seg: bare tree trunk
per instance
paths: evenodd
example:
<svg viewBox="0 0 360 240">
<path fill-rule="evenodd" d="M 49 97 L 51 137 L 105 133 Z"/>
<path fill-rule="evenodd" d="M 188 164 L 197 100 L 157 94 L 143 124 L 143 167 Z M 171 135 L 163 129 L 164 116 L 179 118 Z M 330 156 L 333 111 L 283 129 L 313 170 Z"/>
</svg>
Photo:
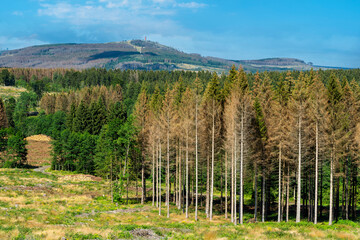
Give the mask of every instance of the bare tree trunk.
<svg viewBox="0 0 360 240">
<path fill-rule="evenodd" d="M 210 200 L 210 161 L 209 154 L 207 154 L 207 174 L 206 191 L 206 212 L 207 218 L 211 217 L 209 216 L 210 212 L 209 210 Z"/>
<path fill-rule="evenodd" d="M 323 205 L 323 165 L 322 167 L 323 162 L 321 160 L 320 165 L 320 214 L 319 212 L 320 216 L 321 217 L 322 217 Z"/>
<path fill-rule="evenodd" d="M 299 127 L 298 132 L 299 130 L 298 137 L 298 168 L 297 185 L 297 203 L 296 218 L 296 222 L 300 222 L 301 206 L 301 116 L 299 116 Z"/>
<path fill-rule="evenodd" d="M 178 207 L 179 211 L 181 209 L 182 201 L 182 170 L 181 153 L 181 144 L 179 147 L 179 198 L 178 196 L 179 200 L 179 204 Z"/>
<path fill-rule="evenodd" d="M 227 152 L 225 152 L 225 219 L 229 218 L 228 217 L 228 189 L 227 190 L 228 181 L 227 183 L 228 177 L 228 165 Z"/>
<path fill-rule="evenodd" d="M 214 109 L 215 105 L 214 100 L 212 100 L 213 105 L 212 122 L 212 151 L 211 168 L 211 185 L 210 202 L 210 220 L 212 220 L 213 206 L 213 197 L 214 179 L 214 167 L 215 149 L 215 113 Z"/>
<path fill-rule="evenodd" d="M 334 148 L 333 146 L 332 153 L 332 154 L 330 162 L 330 193 L 329 214 L 329 225 L 332 225 L 333 217 L 333 170 L 334 152 Z"/>
<path fill-rule="evenodd" d="M 316 121 L 316 148 L 315 165 L 315 184 L 314 209 L 314 224 L 317 224 L 317 215 L 318 197 L 318 163 L 319 147 L 318 130 L 318 121 Z"/>
<path fill-rule="evenodd" d="M 142 172 L 141 170 L 142 174 L 142 191 L 141 204 L 144 204 L 145 203 L 146 193 L 146 189 L 145 174 L 145 160 L 143 157 L 142 162 Z"/>
<path fill-rule="evenodd" d="M 188 218 L 189 217 L 188 212 L 188 208 L 189 202 L 188 204 L 189 196 L 189 170 L 188 155 L 189 151 L 188 140 L 189 131 L 187 128 L 186 133 L 186 191 L 186 218 Z"/>
<path fill-rule="evenodd" d="M 153 144 L 153 157 L 152 161 L 153 159 L 152 164 L 152 186 L 153 184 L 152 190 L 153 194 L 152 195 L 152 206 L 156 205 L 155 204 L 155 147 Z"/>
<path fill-rule="evenodd" d="M 196 192 L 195 209 L 195 221 L 199 220 L 198 219 L 198 104 L 196 99 L 196 103 L 195 120 L 195 161 L 196 167 L 195 171 L 196 183 Z"/>
<path fill-rule="evenodd" d="M 159 216 L 161 216 L 161 169 L 162 171 L 161 166 L 162 161 L 161 159 L 162 155 L 161 157 L 162 153 L 161 155 L 161 143 L 160 141 L 159 148 Z"/>
<path fill-rule="evenodd" d="M 255 163 L 254 185 L 255 203 L 254 214 L 254 218 L 255 222 L 257 222 L 257 218 L 258 206 L 258 197 L 257 182 L 257 163 Z"/>
<path fill-rule="evenodd" d="M 285 175 L 283 172 L 282 181 L 282 186 L 281 201 L 281 208 L 280 217 L 280 221 L 283 221 L 283 217 L 285 206 L 284 197 L 286 188 L 285 190 Z"/>
<path fill-rule="evenodd" d="M 349 218 L 349 185 L 348 187 L 349 183 L 348 178 L 349 173 L 348 162 L 348 158 L 346 159 L 345 174 L 345 219 L 348 220 Z"/>
<path fill-rule="evenodd" d="M 175 168 L 176 168 L 174 184 L 174 196 L 177 208 L 179 206 L 178 195 L 178 175 L 179 177 L 178 171 L 179 173 L 178 168 L 178 144 L 176 150 L 176 154 L 175 158 L 176 160 Z"/>
<path fill-rule="evenodd" d="M 160 148 L 159 142 L 156 147 L 156 207 L 160 206 L 159 205 L 159 146 Z"/>
<path fill-rule="evenodd" d="M 233 202 L 234 206 L 234 225 L 237 225 L 237 211 L 236 207 L 237 197 L 237 167 L 236 165 L 237 161 L 237 144 L 236 132 L 235 134 L 235 138 L 234 143 L 235 141 L 234 160 L 234 193 L 233 198 L 234 198 Z"/>
<path fill-rule="evenodd" d="M 243 224 L 243 173 L 244 155 L 244 109 L 242 110 L 241 123 L 241 137 L 240 156 L 240 193 L 239 197 L 240 205 L 239 212 L 240 210 L 239 217 L 239 223 L 242 224 Z"/>
<path fill-rule="evenodd" d="M 231 164 L 231 197 L 230 195 L 231 199 L 231 222 L 234 222 L 234 147 L 235 143 L 232 147 Z"/>
<path fill-rule="evenodd" d="M 287 186 L 286 201 L 286 222 L 290 221 L 289 220 L 289 196 L 290 190 L 289 192 L 290 184 L 290 168 L 288 163 L 287 174 Z"/>
<path fill-rule="evenodd" d="M 282 221 L 281 220 L 281 167 L 282 161 L 281 163 L 282 157 L 282 146 L 280 142 L 279 149 L 279 160 L 278 177 L 278 222 Z"/>
<path fill-rule="evenodd" d="M 169 143 L 170 139 L 170 121 L 168 118 L 167 140 L 167 166 L 166 183 L 167 187 L 166 198 L 167 214 L 167 218 L 171 217 L 170 216 L 169 208 L 170 190 L 170 148 Z"/>
<path fill-rule="evenodd" d="M 266 183 L 264 170 L 263 169 L 262 180 L 262 222 L 265 222 L 265 193 Z"/>
</svg>

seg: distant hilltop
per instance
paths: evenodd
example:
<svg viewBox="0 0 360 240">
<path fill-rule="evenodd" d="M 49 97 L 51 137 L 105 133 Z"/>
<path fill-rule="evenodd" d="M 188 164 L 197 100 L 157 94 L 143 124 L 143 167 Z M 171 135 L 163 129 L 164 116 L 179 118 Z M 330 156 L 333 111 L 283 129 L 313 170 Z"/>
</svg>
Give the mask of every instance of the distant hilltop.
<svg viewBox="0 0 360 240">
<path fill-rule="evenodd" d="M 271 58 L 256 60 L 230 60 L 212 57 L 204 57 L 199 54 L 193 53 L 189 54 L 155 42 L 140 40 L 127 41 L 107 43 L 85 44 L 77 44 L 73 43 L 63 44 L 42 45 L 13 50 L 0 51 L 0 67 L 25 68 L 49 68 L 82 69 L 91 68 L 124 69 L 149 70 L 191 70 L 195 71 L 206 70 L 220 72 L 227 72 L 232 65 L 242 65 L 245 70 L 253 72 L 260 71 L 308 70 L 321 68 L 325 69 L 329 67 L 314 66 L 301 60 L 292 58 Z"/>
</svg>

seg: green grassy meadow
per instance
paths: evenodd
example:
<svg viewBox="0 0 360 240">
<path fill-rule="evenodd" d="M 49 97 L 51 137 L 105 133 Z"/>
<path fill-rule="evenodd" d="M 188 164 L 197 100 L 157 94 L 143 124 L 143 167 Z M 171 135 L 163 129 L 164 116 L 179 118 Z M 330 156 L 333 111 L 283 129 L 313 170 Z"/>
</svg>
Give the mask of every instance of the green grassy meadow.
<svg viewBox="0 0 360 240">
<path fill-rule="evenodd" d="M 170 206 L 170 219 L 166 217 L 166 207 L 162 204 L 162 213 L 160 217 L 157 208 L 152 206 L 151 201 L 144 205 L 137 204 L 134 199 L 130 205 L 112 203 L 109 197 L 109 189 L 107 181 L 92 180 L 90 176 L 80 175 L 72 175 L 75 173 L 52 171 L 43 173 L 34 171 L 30 169 L 0 169 L 0 239 L 117 239 L 360 239 L 360 224 L 349 221 L 340 221 L 329 227 L 326 222 L 316 225 L 304 221 L 298 224 L 293 222 L 285 223 L 268 222 L 264 223 L 246 223 L 241 226 L 234 226 L 229 219 L 225 219 L 223 215 L 216 215 L 212 221 L 207 220 L 205 214 L 201 210 L 199 222 L 194 222 L 193 208 L 190 208 L 190 218 L 186 219 L 184 214 L 173 205 Z M 136 188 L 130 188 L 129 198 L 136 199 Z"/>
</svg>

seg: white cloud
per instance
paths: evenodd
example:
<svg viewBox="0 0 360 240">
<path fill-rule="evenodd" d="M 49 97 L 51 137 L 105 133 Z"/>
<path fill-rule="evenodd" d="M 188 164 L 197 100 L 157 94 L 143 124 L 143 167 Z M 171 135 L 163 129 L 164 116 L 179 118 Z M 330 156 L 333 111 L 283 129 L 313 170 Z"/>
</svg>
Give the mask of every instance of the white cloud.
<svg viewBox="0 0 360 240">
<path fill-rule="evenodd" d="M 23 16 L 23 12 L 19 11 L 14 11 L 12 14 L 16 16 Z"/>
<path fill-rule="evenodd" d="M 195 2 L 186 2 L 188 3 L 182 2 L 184 3 L 178 3 L 177 6 L 184 8 L 189 8 L 193 9 L 202 8 L 207 6 L 207 4 Z"/>
<path fill-rule="evenodd" d="M 36 35 L 29 35 L 31 36 L 18 37 L 0 36 L 0 49 L 16 49 L 25 47 L 29 46 L 38 45 L 47 44 L 47 42 L 42 41 L 38 39 Z"/>
</svg>

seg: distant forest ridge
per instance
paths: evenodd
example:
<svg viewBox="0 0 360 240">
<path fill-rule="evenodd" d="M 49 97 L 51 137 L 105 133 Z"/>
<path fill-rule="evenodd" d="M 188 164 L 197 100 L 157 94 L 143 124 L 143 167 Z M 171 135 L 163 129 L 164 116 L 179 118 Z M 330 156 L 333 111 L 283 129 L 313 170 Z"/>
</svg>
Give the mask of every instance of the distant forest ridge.
<svg viewBox="0 0 360 240">
<path fill-rule="evenodd" d="M 204 57 L 199 54 L 193 53 L 189 54 L 167 46 L 151 41 L 135 40 L 118 42 L 89 44 L 77 44 L 73 43 L 65 44 L 55 44 L 34 46 L 15 50 L 0 51 L 0 67 L 19 68 L 56 68 L 75 69 L 102 68 L 127 70 L 125 69 L 140 70 L 184 70 L 199 71 L 203 70 L 212 71 L 220 73 L 228 73 L 232 65 L 242 65 L 245 71 L 249 72 L 264 71 L 282 71 L 293 70 L 328 69 L 334 67 L 323 67 L 307 63 L 302 60 L 291 58 L 270 58 L 255 60 L 230 60 L 212 57 Z"/>
</svg>

